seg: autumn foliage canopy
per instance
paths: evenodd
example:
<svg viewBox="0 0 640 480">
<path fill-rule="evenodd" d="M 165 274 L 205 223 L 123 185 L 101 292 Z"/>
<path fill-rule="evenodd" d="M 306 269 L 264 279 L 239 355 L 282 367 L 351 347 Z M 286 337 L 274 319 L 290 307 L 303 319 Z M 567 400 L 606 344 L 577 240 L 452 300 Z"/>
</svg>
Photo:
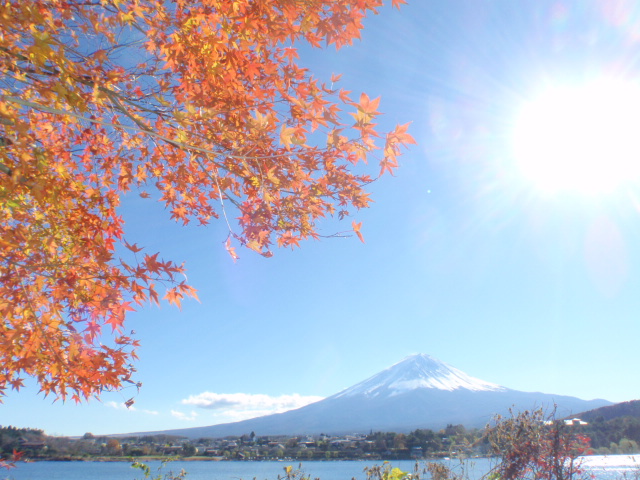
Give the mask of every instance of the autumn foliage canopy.
<svg viewBox="0 0 640 480">
<path fill-rule="evenodd" d="M 381 174 L 395 170 L 401 147 L 414 142 L 404 124 L 385 134 L 376 131 L 378 100 L 336 88 L 337 75 L 323 83 L 297 64 L 297 44 L 346 46 L 359 36 L 364 16 L 378 12 L 382 0 L 7 0 L 0 5 L 0 335 L 0 397 L 7 388 L 20 388 L 26 375 L 37 378 L 43 393 L 79 401 L 131 382 L 137 342 L 124 328 L 125 315 L 137 306 L 163 298 L 176 305 L 196 291 L 184 282 L 183 267 L 147 252 L 128 238 L 118 208 L 125 194 L 160 200 L 177 222 L 206 224 L 220 218 L 229 229 L 229 237 L 221 239 L 232 257 L 241 245 L 269 257 L 273 246 L 297 246 L 301 240 L 318 237 L 316 222 L 327 215 L 342 218 L 370 203 L 364 187 Z M 359 163 L 376 161 L 372 178 Z M 349 225 L 360 236 L 358 222 Z M 391 0 L 397 8 L 405 0 Z"/>
</svg>

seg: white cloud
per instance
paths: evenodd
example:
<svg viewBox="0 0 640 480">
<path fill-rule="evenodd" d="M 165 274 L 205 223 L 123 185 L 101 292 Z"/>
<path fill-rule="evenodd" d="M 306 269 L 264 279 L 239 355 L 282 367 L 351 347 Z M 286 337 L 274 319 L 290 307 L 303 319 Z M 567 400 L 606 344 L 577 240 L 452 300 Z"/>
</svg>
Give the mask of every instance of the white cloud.
<svg viewBox="0 0 640 480">
<path fill-rule="evenodd" d="M 182 421 L 194 421 L 198 415 L 197 412 L 193 411 L 189 414 L 182 412 L 174 410 L 171 410 L 171 415 L 178 419 Z"/>
<path fill-rule="evenodd" d="M 226 410 L 228 411 L 216 413 L 213 415 L 215 419 L 218 419 L 222 422 L 235 422 L 253 418 L 255 418 L 280 412 L 270 410 Z"/>
<path fill-rule="evenodd" d="M 132 406 L 128 408 L 127 407 L 123 402 L 120 402 L 110 401 L 105 403 L 105 405 L 111 408 L 117 409 L 120 410 L 131 410 L 135 411 L 135 407 Z"/>
<path fill-rule="evenodd" d="M 204 392 L 197 395 L 192 395 L 180 403 L 187 405 L 192 405 L 204 409 L 215 410 L 214 417 L 218 417 L 221 421 L 232 422 L 286 411 L 298 408 L 323 399 L 323 397 L 315 396 L 303 396 L 298 394 L 275 396 L 260 394 L 246 394 L 242 393 L 230 394 L 222 394 L 210 392 Z"/>
<path fill-rule="evenodd" d="M 137 412 L 152 415 L 158 415 L 160 412 L 151 410 L 143 409 L 138 409 L 134 406 L 127 407 L 124 402 L 109 401 L 105 403 L 106 406 L 112 408 L 119 410 L 123 410 L 133 412 Z"/>
</svg>

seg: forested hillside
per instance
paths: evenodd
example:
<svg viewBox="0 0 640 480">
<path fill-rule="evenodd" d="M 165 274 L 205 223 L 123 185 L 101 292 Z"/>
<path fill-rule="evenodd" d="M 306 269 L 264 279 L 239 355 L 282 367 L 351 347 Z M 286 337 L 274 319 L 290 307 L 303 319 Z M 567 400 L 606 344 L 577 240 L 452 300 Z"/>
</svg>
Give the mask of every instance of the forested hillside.
<svg viewBox="0 0 640 480">
<path fill-rule="evenodd" d="M 595 409 L 576 416 L 589 423 L 581 427 L 590 438 L 592 447 L 599 453 L 636 453 L 640 451 L 640 400 L 633 400 Z"/>
<path fill-rule="evenodd" d="M 633 400 L 631 401 L 623 402 L 608 406 L 598 408 L 576 415 L 585 421 L 592 422 L 598 419 L 605 420 L 609 420 L 621 417 L 631 417 L 640 418 L 640 400 Z"/>
</svg>

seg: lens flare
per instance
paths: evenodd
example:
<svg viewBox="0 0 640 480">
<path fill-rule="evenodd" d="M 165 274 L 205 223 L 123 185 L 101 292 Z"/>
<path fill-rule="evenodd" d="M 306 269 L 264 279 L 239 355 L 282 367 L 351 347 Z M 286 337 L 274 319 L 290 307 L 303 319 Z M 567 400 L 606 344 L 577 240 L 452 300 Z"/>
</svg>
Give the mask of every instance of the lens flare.
<svg viewBox="0 0 640 480">
<path fill-rule="evenodd" d="M 610 79 L 579 86 L 565 86 L 550 88 L 534 99 L 524 105 L 516 122 L 513 137 L 513 153 L 523 175 L 540 189 L 546 192 L 573 191 L 589 194 L 610 192 L 625 184 L 635 181 L 640 177 L 640 86 Z"/>
</svg>

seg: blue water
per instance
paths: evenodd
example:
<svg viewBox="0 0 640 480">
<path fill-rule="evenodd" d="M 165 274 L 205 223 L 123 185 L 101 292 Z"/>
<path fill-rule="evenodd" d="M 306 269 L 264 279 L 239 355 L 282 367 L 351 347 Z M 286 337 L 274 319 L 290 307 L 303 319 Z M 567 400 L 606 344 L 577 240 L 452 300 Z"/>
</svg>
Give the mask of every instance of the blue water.
<svg viewBox="0 0 640 480">
<path fill-rule="evenodd" d="M 0 479 L 23 480 L 143 480 L 143 472 L 133 468 L 129 462 L 34 462 L 32 463 L 20 463 L 17 468 L 4 472 L 0 472 Z M 299 462 L 221 462 L 205 461 L 185 462 L 175 461 L 164 465 L 160 471 L 161 462 L 148 462 L 154 478 L 159 472 L 166 473 L 170 471 L 177 473 L 183 468 L 187 473 L 186 480 L 277 480 L 279 475 L 283 477 L 285 467 L 291 464 L 296 470 L 300 466 Z M 310 461 L 302 463 L 303 471 L 313 479 L 328 480 L 367 480 L 363 468 L 381 464 L 381 461 L 348 461 L 314 462 Z M 392 464 L 406 471 L 413 471 L 415 461 L 397 461 Z"/>
<path fill-rule="evenodd" d="M 16 469 L 0 471 L 0 479 L 21 480 L 144 480 L 143 472 L 133 468 L 129 462 L 36 462 L 32 463 L 19 463 Z M 284 467 L 288 465 L 298 468 L 299 462 L 186 462 L 176 461 L 165 465 L 160 471 L 161 462 L 149 462 L 153 479 L 159 472 L 164 473 L 171 471 L 177 473 L 184 468 L 187 473 L 186 480 L 277 480 L 279 475 L 284 475 Z M 381 465 L 381 461 L 349 461 L 311 462 L 302 463 L 303 471 L 313 479 L 328 480 L 367 480 L 363 471 L 366 466 Z M 628 479 L 634 479 L 636 471 L 630 468 L 597 468 L 592 470 L 597 480 L 611 480 L 622 479 L 624 475 Z M 487 459 L 476 459 L 466 466 L 469 480 L 479 479 L 491 467 Z M 412 461 L 396 461 L 391 464 L 411 473 L 416 463 Z M 460 472 L 461 464 L 452 462 L 450 466 Z M 428 479 L 429 474 L 421 474 L 421 478 Z"/>
</svg>

